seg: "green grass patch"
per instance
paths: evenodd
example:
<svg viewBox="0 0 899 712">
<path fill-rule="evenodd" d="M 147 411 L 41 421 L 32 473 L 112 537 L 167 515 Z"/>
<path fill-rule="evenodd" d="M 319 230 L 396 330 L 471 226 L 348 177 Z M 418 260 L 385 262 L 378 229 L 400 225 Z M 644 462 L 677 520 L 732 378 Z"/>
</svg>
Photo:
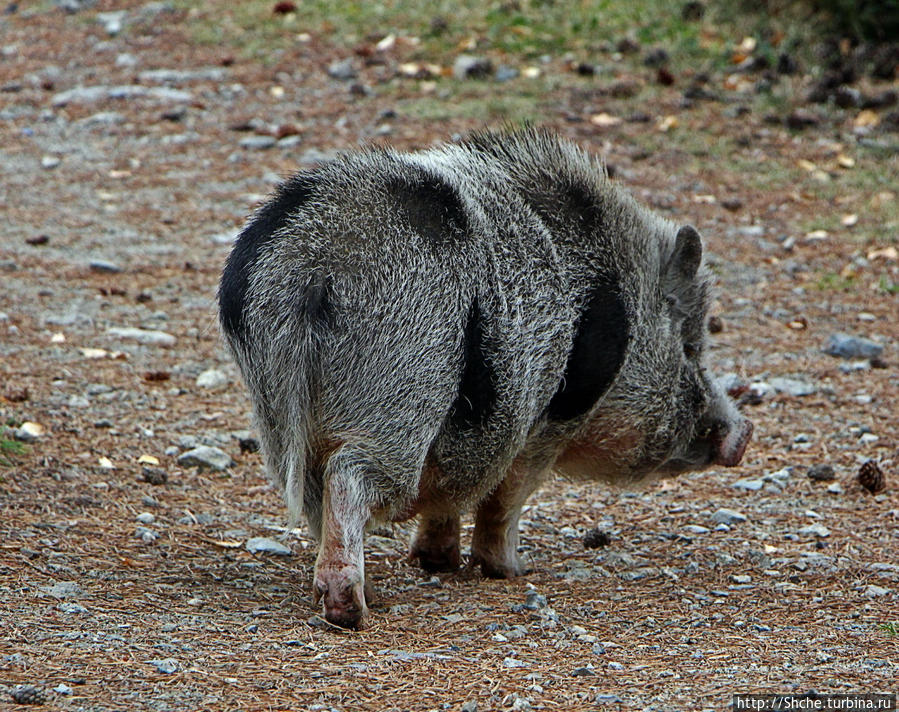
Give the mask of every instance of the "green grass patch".
<svg viewBox="0 0 899 712">
<path fill-rule="evenodd" d="M 833 272 L 826 272 L 820 277 L 816 283 L 816 287 L 820 290 L 825 291 L 851 291 L 855 289 L 857 285 L 857 280 L 852 276 L 845 277 Z"/>
<path fill-rule="evenodd" d="M 891 638 L 899 636 L 899 622 L 891 622 L 893 621 L 879 624 L 878 628 L 887 634 L 887 636 Z"/>
<path fill-rule="evenodd" d="M 14 464 L 14 458 L 25 454 L 28 448 L 25 444 L 8 438 L 4 436 L 0 436 L 0 466 L 9 467 Z"/>
</svg>

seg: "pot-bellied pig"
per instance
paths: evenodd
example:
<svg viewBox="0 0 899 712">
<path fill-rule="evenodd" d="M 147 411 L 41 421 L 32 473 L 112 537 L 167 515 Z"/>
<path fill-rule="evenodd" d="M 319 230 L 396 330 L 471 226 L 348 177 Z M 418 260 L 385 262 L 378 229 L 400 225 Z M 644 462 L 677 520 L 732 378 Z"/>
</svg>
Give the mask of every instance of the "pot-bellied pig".
<svg viewBox="0 0 899 712">
<path fill-rule="evenodd" d="M 221 325 L 250 393 L 268 472 L 282 489 L 293 521 L 304 514 L 320 545 L 312 589 L 328 620 L 343 627 L 361 627 L 366 615 L 363 544 L 366 526 L 372 521 L 421 518 L 411 553 L 426 570 L 448 570 L 460 565 L 459 514 L 472 507 L 476 516 L 470 555 L 487 576 L 512 577 L 522 572 L 518 556 L 518 517 L 526 498 L 550 472 L 625 485 L 714 465 L 733 466 L 740 461 L 753 429 L 704 367 L 709 286 L 698 231 L 655 216 L 609 180 L 600 161 L 550 132 L 531 129 L 477 134 L 464 142 L 410 154 L 376 147 L 343 156 L 286 180 L 241 231 L 224 270 L 219 293 Z"/>
</svg>

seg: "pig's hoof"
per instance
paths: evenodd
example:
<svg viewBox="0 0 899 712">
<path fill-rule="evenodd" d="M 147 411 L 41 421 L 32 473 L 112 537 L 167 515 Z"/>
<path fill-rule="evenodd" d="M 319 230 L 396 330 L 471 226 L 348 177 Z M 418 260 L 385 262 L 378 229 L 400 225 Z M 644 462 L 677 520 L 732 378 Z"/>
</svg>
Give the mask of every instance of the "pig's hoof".
<svg viewBox="0 0 899 712">
<path fill-rule="evenodd" d="M 454 541 L 443 545 L 435 545 L 432 541 L 425 544 L 414 543 L 409 555 L 410 560 L 417 560 L 421 568 L 430 573 L 453 571 L 457 570 L 461 564 L 461 556 L 458 541 Z"/>
<path fill-rule="evenodd" d="M 480 566 L 482 574 L 487 578 L 504 579 L 516 578 L 528 572 L 517 557 L 511 560 L 504 558 L 501 559 L 472 552 L 472 564 Z"/>
<path fill-rule="evenodd" d="M 316 577 L 313 589 L 314 603 L 322 602 L 324 617 L 330 623 L 343 628 L 361 630 L 364 626 L 367 615 L 367 609 L 363 583 L 360 577 L 351 575 L 345 570 L 320 572 Z"/>
</svg>

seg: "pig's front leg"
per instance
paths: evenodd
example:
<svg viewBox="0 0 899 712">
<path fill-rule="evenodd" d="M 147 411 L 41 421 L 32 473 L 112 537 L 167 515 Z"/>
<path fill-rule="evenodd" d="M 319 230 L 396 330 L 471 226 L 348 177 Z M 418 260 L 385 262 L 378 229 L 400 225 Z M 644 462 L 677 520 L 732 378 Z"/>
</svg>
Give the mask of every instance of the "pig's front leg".
<svg viewBox="0 0 899 712">
<path fill-rule="evenodd" d="M 453 571 L 460 567 L 461 559 L 459 539 L 460 535 L 460 526 L 459 515 L 455 512 L 426 512 L 422 515 L 410 553 L 410 559 L 417 560 L 422 568 L 427 572 Z"/>
<path fill-rule="evenodd" d="M 542 480 L 541 472 L 524 467 L 513 465 L 504 479 L 494 491 L 477 506 L 471 552 L 473 563 L 480 564 L 483 575 L 493 578 L 512 578 L 526 573 L 518 554 L 519 538 L 518 521 L 524 502 Z"/>
</svg>

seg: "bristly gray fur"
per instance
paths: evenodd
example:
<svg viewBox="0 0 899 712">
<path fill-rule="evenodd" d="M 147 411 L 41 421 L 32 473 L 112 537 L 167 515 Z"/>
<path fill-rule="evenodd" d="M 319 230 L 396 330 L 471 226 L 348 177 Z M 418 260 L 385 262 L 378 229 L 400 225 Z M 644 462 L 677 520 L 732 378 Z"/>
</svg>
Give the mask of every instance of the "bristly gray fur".
<svg viewBox="0 0 899 712">
<path fill-rule="evenodd" d="M 315 534 L 320 530 L 322 482 L 328 461 L 337 455 L 358 473 L 352 500 L 385 517 L 398 516 L 427 488 L 436 503 L 459 510 L 493 492 L 515 462 L 542 474 L 551 468 L 622 484 L 706 464 L 695 452 L 703 421 L 729 410 L 701 364 L 710 277 L 704 267 L 691 274 L 689 235 L 679 239 L 676 226 L 646 210 L 609 179 L 601 162 L 574 145 L 540 129 L 518 131 L 477 134 L 462 143 L 409 154 L 376 147 L 338 158 L 294 179 L 303 191 L 290 199 L 290 185 L 282 188 L 283 215 L 269 202 L 241 235 L 220 287 L 224 334 L 249 389 L 268 471 L 283 490 L 293 522 L 304 510 Z M 611 350 L 597 366 L 585 356 L 606 343 Z"/>
</svg>

